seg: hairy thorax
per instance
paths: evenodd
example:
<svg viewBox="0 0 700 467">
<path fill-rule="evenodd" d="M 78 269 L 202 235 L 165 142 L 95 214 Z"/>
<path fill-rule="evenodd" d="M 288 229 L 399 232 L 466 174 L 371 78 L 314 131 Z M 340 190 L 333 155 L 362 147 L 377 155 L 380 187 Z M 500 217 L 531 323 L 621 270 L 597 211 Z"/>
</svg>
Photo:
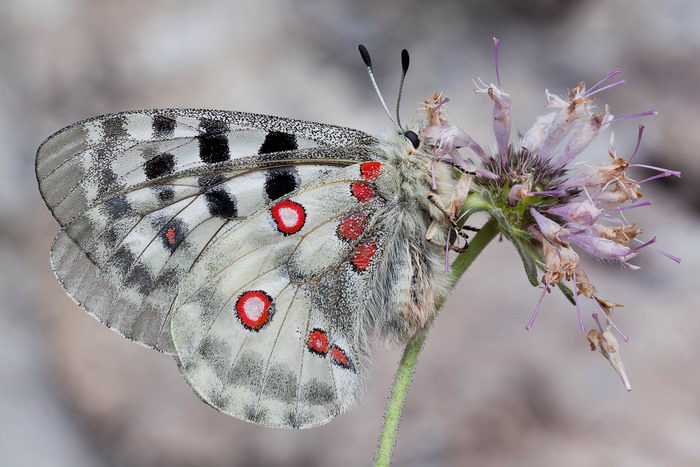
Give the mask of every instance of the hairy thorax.
<svg viewBox="0 0 700 467">
<path fill-rule="evenodd" d="M 385 143 L 386 163 L 392 170 L 393 195 L 391 217 L 386 220 L 392 233 L 386 247 L 384 267 L 377 277 L 377 283 L 383 297 L 390 297 L 390 305 L 383 310 L 376 309 L 380 332 L 403 341 L 410 339 L 435 317 L 437 303 L 444 298 L 449 282 L 449 277 L 444 271 L 445 251 L 444 247 L 449 221 L 444 212 L 435 205 L 448 206 L 455 181 L 448 165 L 440 163 L 434 164 L 426 154 L 413 148 L 412 144 L 400 134 Z"/>
<path fill-rule="evenodd" d="M 429 194 L 433 194 L 437 202 L 444 206 L 448 205 L 456 182 L 451 173 L 451 168 L 443 163 L 434 163 L 420 148 L 416 150 L 402 135 L 392 135 L 386 145 L 387 162 L 394 168 L 397 187 L 398 201 L 406 204 L 415 212 L 422 212 L 432 220 L 437 220 L 447 226 L 447 221 L 443 212 L 429 199 Z"/>
</svg>

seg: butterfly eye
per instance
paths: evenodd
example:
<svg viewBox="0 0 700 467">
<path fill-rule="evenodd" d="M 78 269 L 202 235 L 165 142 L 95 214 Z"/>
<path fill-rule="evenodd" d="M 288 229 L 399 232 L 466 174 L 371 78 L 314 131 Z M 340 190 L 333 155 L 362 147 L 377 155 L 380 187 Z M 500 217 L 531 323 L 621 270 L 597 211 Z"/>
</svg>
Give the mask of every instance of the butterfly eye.
<svg viewBox="0 0 700 467">
<path fill-rule="evenodd" d="M 404 132 L 404 136 L 410 141 L 415 149 L 417 149 L 418 148 L 420 144 L 420 140 L 418 136 L 415 132 L 409 130 L 409 131 Z"/>
</svg>

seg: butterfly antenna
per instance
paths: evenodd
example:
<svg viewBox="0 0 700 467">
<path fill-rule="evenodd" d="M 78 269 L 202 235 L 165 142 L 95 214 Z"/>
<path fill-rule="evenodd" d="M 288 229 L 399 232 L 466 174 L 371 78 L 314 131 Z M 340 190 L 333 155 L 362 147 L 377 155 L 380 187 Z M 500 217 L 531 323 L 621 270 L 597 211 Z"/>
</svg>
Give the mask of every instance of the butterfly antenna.
<svg viewBox="0 0 700 467">
<path fill-rule="evenodd" d="M 410 59 L 408 51 L 404 48 L 401 53 L 402 74 L 401 75 L 398 94 L 396 108 L 396 120 L 399 127 L 403 132 L 403 130 L 400 119 L 400 106 L 403 88 L 406 75 L 409 67 Z"/>
<path fill-rule="evenodd" d="M 395 121 L 390 113 L 383 97 L 376 82 L 373 72 L 371 58 L 368 51 L 365 46 L 360 44 L 358 48 L 364 63 L 367 67 L 368 74 L 376 92 L 385 111 L 387 115 L 391 121 L 395 125 L 402 131 L 400 125 Z"/>
</svg>

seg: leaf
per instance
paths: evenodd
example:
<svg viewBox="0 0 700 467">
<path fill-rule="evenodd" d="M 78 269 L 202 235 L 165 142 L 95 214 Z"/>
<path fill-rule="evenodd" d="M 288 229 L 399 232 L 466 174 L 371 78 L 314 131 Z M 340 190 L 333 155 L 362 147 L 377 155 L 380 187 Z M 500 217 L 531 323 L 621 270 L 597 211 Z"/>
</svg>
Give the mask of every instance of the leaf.
<svg viewBox="0 0 700 467">
<path fill-rule="evenodd" d="M 511 241 L 521 258 L 525 271 L 527 277 L 530 283 L 534 286 L 538 286 L 538 278 L 536 261 L 531 250 L 522 242 L 518 236 L 514 235 L 513 229 L 509 222 L 499 209 L 495 209 L 491 210 L 492 217 L 497 221 L 503 234 Z"/>
<path fill-rule="evenodd" d="M 513 244 L 518 252 L 521 258 L 527 277 L 529 281 L 533 286 L 537 286 L 539 284 L 538 280 L 537 265 L 535 259 L 530 253 L 529 255 L 528 249 L 523 246 L 521 241 L 517 240 L 512 240 Z"/>
<path fill-rule="evenodd" d="M 576 302 L 573 291 L 567 286 L 561 282 L 559 282 L 558 285 L 559 288 L 567 299 L 568 299 L 571 304 L 575 305 L 577 303 Z"/>
</svg>

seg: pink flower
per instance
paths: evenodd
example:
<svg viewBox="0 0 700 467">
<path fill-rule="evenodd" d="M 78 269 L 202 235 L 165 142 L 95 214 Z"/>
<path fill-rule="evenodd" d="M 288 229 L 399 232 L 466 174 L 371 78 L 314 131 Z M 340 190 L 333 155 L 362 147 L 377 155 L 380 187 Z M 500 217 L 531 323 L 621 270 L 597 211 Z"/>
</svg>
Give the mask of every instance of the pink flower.
<svg viewBox="0 0 700 467">
<path fill-rule="evenodd" d="M 534 263 L 542 267 L 541 292 L 535 310 L 526 327 L 531 329 L 549 291 L 556 285 L 571 284 L 580 329 L 585 332 L 585 322 L 579 297 L 590 299 L 598 309 L 603 310 L 607 324 L 605 328 L 599 325 L 598 314 L 591 315 L 599 326 L 588 333 L 589 343 L 609 360 L 629 387 L 619 355 L 618 345 L 610 329 L 616 330 L 627 340 L 612 321 L 612 304 L 598 297 L 596 289 L 580 263 L 579 252 L 601 260 L 617 262 L 632 270 L 640 268 L 629 262 L 647 247 L 675 261 L 679 259 L 652 246 L 656 239 L 644 241 L 638 238 L 643 232 L 624 218 L 623 211 L 651 205 L 649 201 L 640 202 L 642 184 L 664 177 L 682 175 L 677 171 L 632 162 L 639 149 L 644 126 L 640 126 L 634 151 L 628 158 L 617 155 L 611 141 L 608 161 L 603 163 L 574 163 L 602 131 L 620 120 L 657 114 L 655 110 L 614 118 L 606 105 L 600 112 L 594 106 L 592 96 L 626 83 L 623 79 L 608 84 L 620 71 L 614 71 L 587 90 L 583 82 L 577 84 L 564 99 L 545 90 L 547 113 L 538 117 L 523 135 L 511 139 L 511 96 L 502 87 L 496 62 L 497 85 L 478 80 L 475 92 L 487 95 L 493 102 L 492 119 L 496 150 L 491 154 L 465 132 L 448 121 L 443 109 L 448 100 L 438 93 L 426 101 L 427 123 L 421 134 L 433 160 L 446 160 L 476 172 L 473 182 L 473 196 L 479 197 L 478 206 L 489 206 L 500 227 L 513 242 L 523 258 L 531 257 L 529 261 L 524 260 L 531 281 L 536 282 Z M 650 170 L 655 173 L 638 181 L 629 173 L 633 171 Z M 464 147 L 477 155 L 476 165 L 459 153 Z M 498 41 L 494 41 L 494 56 L 498 57 Z"/>
<path fill-rule="evenodd" d="M 599 209 L 593 201 L 589 199 L 585 199 L 581 200 L 573 200 L 567 204 L 553 207 L 545 211 L 563 218 L 567 221 L 587 226 L 593 225 L 603 212 L 601 209 Z"/>
<path fill-rule="evenodd" d="M 480 145 L 455 125 L 450 124 L 444 117 L 443 105 L 450 101 L 449 99 L 443 98 L 441 93 L 435 93 L 432 97 L 424 101 L 427 115 L 427 121 L 428 125 L 422 129 L 420 137 L 425 141 L 428 146 L 433 148 L 433 156 L 439 158 L 447 155 L 454 160 L 464 161 L 456 149 L 465 147 L 470 149 L 476 153 L 481 159 L 487 159 L 488 157 L 486 153 Z"/>
<path fill-rule="evenodd" d="M 510 118 L 511 100 L 511 96 L 494 84 L 487 86 L 483 81 L 479 81 L 481 86 L 477 86 L 476 93 L 485 93 L 494 101 L 493 116 L 493 131 L 497 142 L 499 155 L 502 161 L 506 161 L 508 148 L 510 143 L 510 133 L 511 123 Z"/>
<path fill-rule="evenodd" d="M 635 252 L 633 249 L 609 239 L 600 237 L 596 231 L 586 231 L 584 232 L 571 235 L 569 238 L 571 242 L 593 256 L 597 257 L 601 259 L 616 260 L 625 263 Z"/>
<path fill-rule="evenodd" d="M 565 244 L 570 234 L 563 226 L 539 213 L 536 209 L 533 208 L 529 211 L 535 220 L 540 232 L 544 235 L 545 238 L 551 242 Z"/>
</svg>

